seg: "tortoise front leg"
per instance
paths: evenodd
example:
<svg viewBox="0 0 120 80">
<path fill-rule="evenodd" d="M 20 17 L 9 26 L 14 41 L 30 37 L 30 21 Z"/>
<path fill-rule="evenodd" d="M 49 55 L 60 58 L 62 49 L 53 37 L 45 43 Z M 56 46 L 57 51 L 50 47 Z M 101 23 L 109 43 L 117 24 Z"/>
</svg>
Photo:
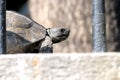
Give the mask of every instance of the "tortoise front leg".
<svg viewBox="0 0 120 80">
<path fill-rule="evenodd" d="M 43 41 L 39 50 L 39 53 L 53 53 L 53 45 L 52 41 L 50 37 L 46 36 L 45 40 Z"/>
</svg>

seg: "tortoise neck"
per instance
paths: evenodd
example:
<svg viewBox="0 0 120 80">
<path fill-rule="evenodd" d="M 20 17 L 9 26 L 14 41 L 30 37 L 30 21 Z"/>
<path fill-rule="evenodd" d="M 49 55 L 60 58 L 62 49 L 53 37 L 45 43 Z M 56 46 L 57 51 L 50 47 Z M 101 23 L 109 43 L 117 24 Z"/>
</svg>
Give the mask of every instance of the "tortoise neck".
<svg viewBox="0 0 120 80">
<path fill-rule="evenodd" d="M 49 28 L 47 29 L 46 30 L 46 36 L 51 36 L 49 35 L 50 33 L 50 28 Z"/>
</svg>

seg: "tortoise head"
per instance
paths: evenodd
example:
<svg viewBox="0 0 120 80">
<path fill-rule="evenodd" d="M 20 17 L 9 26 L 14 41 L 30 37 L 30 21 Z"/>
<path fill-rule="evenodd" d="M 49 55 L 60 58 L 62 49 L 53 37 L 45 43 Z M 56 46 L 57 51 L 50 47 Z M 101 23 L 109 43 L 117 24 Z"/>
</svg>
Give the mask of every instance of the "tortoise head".
<svg viewBox="0 0 120 80">
<path fill-rule="evenodd" d="M 70 31 L 70 29 L 68 28 L 64 28 L 61 27 L 57 28 L 51 28 L 47 29 L 47 32 L 50 37 L 51 38 L 53 43 L 57 43 L 62 41 L 68 38 Z"/>
</svg>

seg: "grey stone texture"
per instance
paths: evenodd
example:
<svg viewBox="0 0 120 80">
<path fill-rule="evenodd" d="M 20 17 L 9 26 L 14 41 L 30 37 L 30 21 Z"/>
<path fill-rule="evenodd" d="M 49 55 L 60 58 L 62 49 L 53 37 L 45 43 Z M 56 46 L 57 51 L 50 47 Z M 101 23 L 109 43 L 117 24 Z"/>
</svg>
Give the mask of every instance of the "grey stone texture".
<svg viewBox="0 0 120 80">
<path fill-rule="evenodd" d="M 25 54 L 7 55 L 1 55 L 0 58 L 0 80 L 120 80 L 120 55 L 118 54 L 97 54 L 91 54 L 87 53 L 89 54 Z"/>
</svg>

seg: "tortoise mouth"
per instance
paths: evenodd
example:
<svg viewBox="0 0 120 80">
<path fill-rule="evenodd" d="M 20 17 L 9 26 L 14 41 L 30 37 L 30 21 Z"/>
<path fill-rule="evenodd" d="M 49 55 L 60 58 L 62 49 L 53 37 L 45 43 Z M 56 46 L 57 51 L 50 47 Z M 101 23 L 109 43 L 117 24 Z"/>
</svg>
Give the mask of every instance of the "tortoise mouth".
<svg viewBox="0 0 120 80">
<path fill-rule="evenodd" d="M 56 36 L 58 37 L 68 37 L 70 35 L 68 34 L 63 34 L 61 35 Z"/>
<path fill-rule="evenodd" d="M 62 35 L 52 38 L 52 42 L 55 43 L 57 43 L 63 41 L 68 38 L 69 35 L 65 34 L 65 35 L 60 36 Z"/>
</svg>

